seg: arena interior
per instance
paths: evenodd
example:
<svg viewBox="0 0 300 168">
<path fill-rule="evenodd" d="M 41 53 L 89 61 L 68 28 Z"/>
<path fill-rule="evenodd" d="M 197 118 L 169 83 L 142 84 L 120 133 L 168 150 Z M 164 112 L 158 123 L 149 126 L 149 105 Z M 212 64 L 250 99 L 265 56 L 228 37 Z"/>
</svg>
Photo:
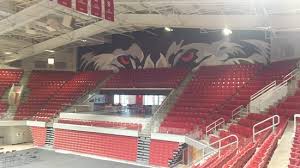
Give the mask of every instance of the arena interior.
<svg viewBox="0 0 300 168">
<path fill-rule="evenodd" d="M 0 0 L 0 168 L 137 168 L 141 167 L 212 168 L 300 168 L 300 46 L 300 0 L 295 0 Z"/>
</svg>

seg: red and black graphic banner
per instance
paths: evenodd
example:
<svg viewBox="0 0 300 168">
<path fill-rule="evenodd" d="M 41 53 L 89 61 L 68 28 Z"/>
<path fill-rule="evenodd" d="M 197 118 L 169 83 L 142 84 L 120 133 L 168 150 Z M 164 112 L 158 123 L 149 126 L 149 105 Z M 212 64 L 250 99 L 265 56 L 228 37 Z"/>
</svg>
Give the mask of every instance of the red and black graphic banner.
<svg viewBox="0 0 300 168">
<path fill-rule="evenodd" d="M 61 5 L 65 6 L 69 8 L 72 8 L 72 0 L 57 0 L 57 3 Z"/>
<path fill-rule="evenodd" d="M 84 13 L 88 13 L 88 0 L 76 0 L 76 11 Z"/>
<path fill-rule="evenodd" d="M 110 21 L 114 21 L 114 1 L 112 0 L 104 0 L 105 15 L 105 19 Z"/>
<path fill-rule="evenodd" d="M 98 17 L 102 17 L 102 0 L 91 0 L 91 15 Z"/>
<path fill-rule="evenodd" d="M 76 9 L 76 11 L 98 17 L 103 17 L 103 13 L 104 13 L 104 17 L 106 20 L 113 21 L 115 20 L 115 15 L 114 11 L 115 7 L 114 4 L 114 0 L 74 0 L 76 5 L 75 7 L 73 6 L 72 5 L 72 0 L 62 0 L 57 0 L 57 3 L 66 7 Z M 90 3 L 90 10 L 89 7 L 89 1 Z M 104 12 L 103 12 L 103 8 L 104 8 Z M 51 1 L 53 0 L 49 0 Z"/>
</svg>

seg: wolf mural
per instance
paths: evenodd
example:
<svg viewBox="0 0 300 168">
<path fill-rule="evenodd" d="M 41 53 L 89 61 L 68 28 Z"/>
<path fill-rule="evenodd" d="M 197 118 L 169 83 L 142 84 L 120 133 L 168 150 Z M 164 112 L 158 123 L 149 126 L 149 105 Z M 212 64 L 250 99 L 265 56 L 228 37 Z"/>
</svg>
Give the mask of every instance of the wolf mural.
<svg viewBox="0 0 300 168">
<path fill-rule="evenodd" d="M 88 67 L 92 66 L 94 70 L 112 70 L 117 71 L 121 69 L 138 69 L 170 67 L 176 67 L 185 66 L 195 70 L 204 65 L 240 64 L 251 63 L 249 64 L 258 63 L 268 64 L 270 61 L 270 44 L 264 41 L 252 39 L 247 40 L 242 40 L 237 42 L 223 41 L 223 40 L 211 43 L 194 43 L 184 44 L 184 40 L 177 42 L 173 42 L 166 51 L 161 51 L 159 58 L 155 61 L 152 60 L 151 54 L 145 55 L 142 49 L 137 43 L 133 43 L 128 49 L 116 49 L 110 53 L 103 53 L 96 55 L 91 52 L 81 56 L 80 65 L 80 69 L 84 70 Z"/>
</svg>

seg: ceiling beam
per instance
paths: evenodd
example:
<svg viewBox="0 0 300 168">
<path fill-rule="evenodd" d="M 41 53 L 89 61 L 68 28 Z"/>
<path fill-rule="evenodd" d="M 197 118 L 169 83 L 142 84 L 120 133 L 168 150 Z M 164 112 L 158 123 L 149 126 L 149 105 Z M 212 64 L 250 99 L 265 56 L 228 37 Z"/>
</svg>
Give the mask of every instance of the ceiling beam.
<svg viewBox="0 0 300 168">
<path fill-rule="evenodd" d="M 48 0 L 42 0 L 42 1 L 27 8 L 2 20 L 0 22 L 0 35 L 1 35 L 14 30 L 20 28 L 25 25 L 31 22 L 44 17 L 55 11 L 53 9 L 56 5 L 52 2 L 51 2 Z"/>
<path fill-rule="evenodd" d="M 227 26 L 228 27 L 234 29 L 252 29 L 263 26 L 265 22 L 264 16 L 246 15 L 172 15 L 150 14 L 128 14 L 124 15 L 120 15 L 119 20 L 125 20 L 127 24 L 131 24 L 133 25 L 140 26 L 161 27 L 168 26 L 176 28 L 196 28 L 217 29 L 221 29 Z"/>
<path fill-rule="evenodd" d="M 3 62 L 6 63 L 36 55 L 45 52 L 45 50 L 50 49 L 54 49 L 77 41 L 86 37 L 89 37 L 106 31 L 110 30 L 119 26 L 119 24 L 115 22 L 111 22 L 107 21 L 103 20 L 105 21 L 100 21 L 82 28 L 73 31 L 65 34 L 45 41 L 26 48 L 20 50 L 15 54 L 9 56 L 4 59 Z"/>
<path fill-rule="evenodd" d="M 131 26 L 150 27 L 162 27 L 167 26 L 179 28 L 195 28 L 218 29 L 222 29 L 227 27 L 233 30 L 264 30 L 270 26 L 273 30 L 281 30 L 289 28 L 298 29 L 300 30 L 300 15 L 288 16 L 290 15 L 282 15 L 270 16 L 267 18 L 262 16 L 248 15 L 175 15 L 145 14 L 119 14 L 115 22 L 111 22 L 103 20 L 87 26 L 48 40 L 20 50 L 19 49 L 18 53 L 10 56 L 4 60 L 5 63 L 39 54 L 43 52 L 47 49 L 54 49 L 68 44 L 103 32 L 110 31 L 119 27 Z"/>
</svg>

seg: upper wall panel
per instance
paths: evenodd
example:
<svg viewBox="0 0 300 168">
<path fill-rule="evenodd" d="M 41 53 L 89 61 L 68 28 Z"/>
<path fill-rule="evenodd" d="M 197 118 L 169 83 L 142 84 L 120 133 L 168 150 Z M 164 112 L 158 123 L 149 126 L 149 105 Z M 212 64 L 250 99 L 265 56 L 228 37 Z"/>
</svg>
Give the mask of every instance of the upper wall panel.
<svg viewBox="0 0 300 168">
<path fill-rule="evenodd" d="M 151 29 L 145 31 L 135 32 L 128 34 L 114 35 L 112 39 L 112 43 L 86 48 L 79 48 L 78 53 L 78 66 L 79 70 L 106 70 L 133 69 L 165 67 L 180 67 L 184 66 L 193 69 L 205 65 L 239 64 L 248 63 L 262 63 L 267 64 L 270 60 L 270 45 L 269 41 L 265 39 L 266 36 L 264 31 L 233 31 L 232 36 L 224 36 L 221 30 L 215 30 L 211 31 L 196 29 L 174 29 L 174 31 L 168 32 L 163 29 Z"/>
</svg>

